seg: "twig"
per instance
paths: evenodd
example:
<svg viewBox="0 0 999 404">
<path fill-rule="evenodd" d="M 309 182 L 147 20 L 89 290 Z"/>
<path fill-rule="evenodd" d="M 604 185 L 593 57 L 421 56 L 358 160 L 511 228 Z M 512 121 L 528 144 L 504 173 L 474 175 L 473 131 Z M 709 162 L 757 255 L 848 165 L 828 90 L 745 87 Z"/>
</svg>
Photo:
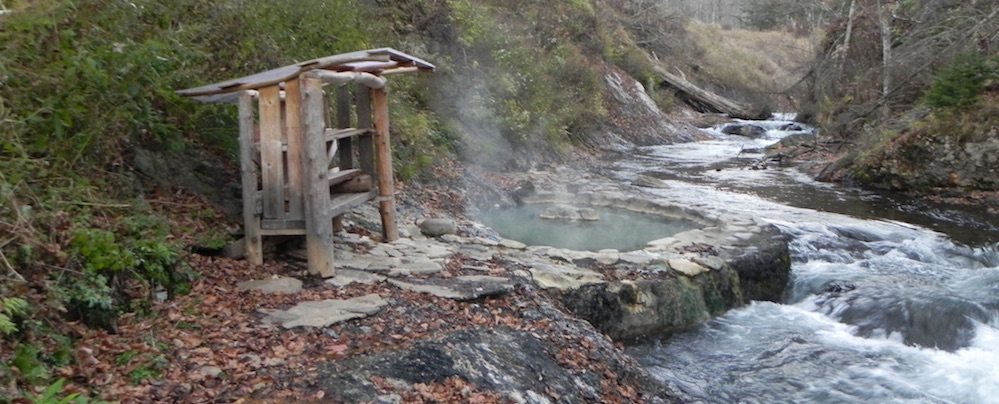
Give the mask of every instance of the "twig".
<svg viewBox="0 0 999 404">
<path fill-rule="evenodd" d="M 64 201 L 58 201 L 58 203 L 67 205 L 88 206 L 93 207 L 116 208 L 128 208 L 132 206 L 129 204 L 112 204 L 100 203 L 86 202 Z"/>
<path fill-rule="evenodd" d="M 0 249 L 0 260 L 11 274 L 13 274 L 16 279 L 24 283 L 27 283 L 26 279 L 11 265 L 5 256 L 2 249 Z"/>
<path fill-rule="evenodd" d="M 194 204 L 189 204 L 166 201 L 158 200 L 152 199 L 147 201 L 151 204 L 156 204 L 174 206 L 191 208 L 195 208 L 200 207 L 200 205 Z"/>
</svg>

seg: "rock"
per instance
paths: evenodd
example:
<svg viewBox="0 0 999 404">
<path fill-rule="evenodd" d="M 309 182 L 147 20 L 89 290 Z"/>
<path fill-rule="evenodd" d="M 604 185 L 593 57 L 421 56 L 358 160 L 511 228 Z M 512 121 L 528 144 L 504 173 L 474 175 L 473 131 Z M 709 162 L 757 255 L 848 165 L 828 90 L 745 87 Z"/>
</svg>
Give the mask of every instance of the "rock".
<svg viewBox="0 0 999 404">
<path fill-rule="evenodd" d="M 279 278 L 265 279 L 240 282 L 237 286 L 239 290 L 243 291 L 252 290 L 258 290 L 265 293 L 272 293 L 291 294 L 298 293 L 302 288 L 302 281 L 294 278 L 281 277 Z"/>
<path fill-rule="evenodd" d="M 562 266 L 557 266 L 540 263 L 536 263 L 531 267 L 530 272 L 533 280 L 539 287 L 547 289 L 552 288 L 560 290 L 566 290 L 575 289 L 588 284 L 605 282 L 604 276 L 594 271 L 574 267 Z"/>
<path fill-rule="evenodd" d="M 242 259 L 246 257 L 246 247 L 245 238 L 241 238 L 238 240 L 230 243 L 224 246 L 221 250 L 219 255 L 223 257 L 231 258 L 236 259 Z"/>
<path fill-rule="evenodd" d="M 668 262 L 669 267 L 674 270 L 687 276 L 692 277 L 709 271 L 709 269 L 691 261 L 684 259 L 670 259 Z"/>
<path fill-rule="evenodd" d="M 536 191 L 535 185 L 531 181 L 527 180 L 524 180 L 519 183 L 517 188 L 510 193 L 511 198 L 518 203 L 523 203 L 524 199 L 535 195 Z"/>
<path fill-rule="evenodd" d="M 422 221 L 419 225 L 421 233 L 429 237 L 437 237 L 445 235 L 452 235 L 457 233 L 456 224 L 453 219 L 439 218 L 430 218 Z"/>
<path fill-rule="evenodd" d="M 368 272 L 348 269 L 337 269 L 333 278 L 329 278 L 325 282 L 338 287 L 343 287 L 354 283 L 363 284 L 372 284 L 381 282 L 387 279 L 383 276 Z"/>
<path fill-rule="evenodd" d="M 420 293 L 427 293 L 439 297 L 462 301 L 477 300 L 485 297 L 502 295 L 513 290 L 514 286 L 513 282 L 507 278 L 478 275 L 472 275 L 446 279 L 420 280 L 414 279 L 405 281 L 390 279 L 390 283 L 402 289 Z"/>
<path fill-rule="evenodd" d="M 217 366 L 211 365 L 206 365 L 198 368 L 198 372 L 207 377 L 216 378 L 220 377 L 223 373 L 223 369 Z"/>
<path fill-rule="evenodd" d="M 527 246 L 526 244 L 519 241 L 507 239 L 501 239 L 499 242 L 499 246 L 506 248 L 513 249 L 521 250 L 526 248 Z"/>
<path fill-rule="evenodd" d="M 645 175 L 641 175 L 633 181 L 632 185 L 641 187 L 654 188 L 661 189 L 668 188 L 668 185 L 663 181 L 657 178 Z"/>
<path fill-rule="evenodd" d="M 645 369 L 639 366 L 585 322 L 568 319 L 556 309 L 544 308 L 541 314 L 552 322 L 560 340 L 573 338 L 572 344 L 584 341 L 589 347 L 585 352 L 587 363 L 599 365 L 596 369 L 583 366 L 576 368 L 562 365 L 554 353 L 562 348 L 540 334 L 502 326 L 463 329 L 446 334 L 439 339 L 419 341 L 396 350 L 381 350 L 324 364 L 318 368 L 317 387 L 326 392 L 326 397 L 335 402 L 372 402 L 385 393 L 369 381 L 376 376 L 387 381 L 392 381 L 396 391 L 405 391 L 420 383 L 432 385 L 442 383 L 449 378 L 455 377 L 475 385 L 478 389 L 499 393 L 502 402 L 551 403 L 602 402 L 604 387 L 601 382 L 607 383 L 604 369 L 617 380 L 636 387 L 638 394 L 634 400 L 656 403 L 681 402 L 666 385 L 653 379 Z M 560 398 L 554 400 L 552 392 Z"/>
<path fill-rule="evenodd" d="M 540 218 L 548 220 L 566 220 L 571 221 L 580 220 L 580 215 L 578 209 L 570 205 L 559 204 L 557 205 L 549 206 L 544 211 L 539 214 Z"/>
<path fill-rule="evenodd" d="M 264 321 L 270 323 L 279 323 L 285 328 L 293 328 L 298 326 L 313 327 L 325 327 L 340 322 L 355 318 L 361 318 L 376 313 L 389 303 L 376 294 L 367 295 L 346 300 L 334 299 L 300 302 L 295 306 L 286 310 L 259 309 L 266 315 Z"/>
<path fill-rule="evenodd" d="M 785 289 L 790 277 L 791 260 L 786 238 L 772 225 L 767 225 L 756 239 L 755 248 L 727 260 L 728 265 L 737 272 L 740 282 L 740 287 L 746 299 L 754 300 L 780 302 Z"/>
<path fill-rule="evenodd" d="M 591 208 L 581 208 L 578 210 L 580 219 L 586 221 L 599 221 L 600 217 L 598 213 L 593 209 Z"/>
<path fill-rule="evenodd" d="M 639 265 L 644 265 L 649 263 L 653 261 L 657 257 L 653 255 L 646 251 L 635 251 L 631 252 L 627 252 L 619 254 L 619 259 L 624 262 Z"/>
<path fill-rule="evenodd" d="M 722 128 L 722 133 L 742 136 L 753 138 L 757 138 L 762 136 L 766 133 L 766 129 L 758 125 L 753 124 L 735 123 L 731 123 Z"/>
<path fill-rule="evenodd" d="M 663 335 L 704 322 L 711 318 L 711 311 L 706 302 L 706 293 L 713 288 L 703 288 L 694 282 L 678 282 L 674 279 L 667 278 L 659 280 L 623 281 L 610 283 L 586 285 L 577 289 L 566 291 L 563 295 L 563 303 L 573 314 L 586 320 L 613 339 L 621 341 L 626 341 Z M 739 301 L 731 303 L 733 307 L 743 304 Z"/>
<path fill-rule="evenodd" d="M 601 251 L 593 256 L 594 260 L 601 264 L 606 265 L 613 265 L 617 263 L 620 259 L 620 253 L 616 250 L 610 250 L 608 251 Z"/>
</svg>

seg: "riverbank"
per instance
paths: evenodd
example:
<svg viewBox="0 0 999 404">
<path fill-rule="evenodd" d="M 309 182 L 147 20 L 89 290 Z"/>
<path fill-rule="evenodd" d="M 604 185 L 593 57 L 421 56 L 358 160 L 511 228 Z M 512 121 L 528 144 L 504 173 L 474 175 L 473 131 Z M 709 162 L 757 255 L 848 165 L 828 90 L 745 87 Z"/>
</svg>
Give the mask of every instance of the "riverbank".
<svg viewBox="0 0 999 404">
<path fill-rule="evenodd" d="M 443 234 L 423 235 L 430 230 L 414 225 L 428 217 L 448 215 L 440 208 L 452 194 L 402 187 L 402 239 L 393 243 L 377 243 L 377 209 L 368 205 L 347 217 L 347 231 L 338 235 L 338 276 L 327 280 L 307 276 L 294 244 L 273 251 L 265 265 L 256 267 L 238 259 L 191 255 L 188 262 L 205 276 L 196 281 L 190 294 L 155 304 L 149 316 L 124 318 L 115 335 L 79 327 L 74 330 L 81 342 L 74 348 L 82 366 L 59 369 L 76 390 L 89 390 L 107 399 L 127 401 L 183 401 L 261 399 L 398 402 L 440 401 L 497 402 L 595 401 L 608 402 L 674 402 L 675 395 L 636 364 L 608 334 L 623 340 L 660 335 L 699 323 L 762 294 L 757 287 L 739 280 L 771 262 L 751 263 L 757 249 L 749 245 L 772 239 L 774 248 L 787 248 L 778 234 L 759 223 L 720 212 L 687 210 L 706 226 L 662 240 L 638 252 L 590 252 L 530 246 L 500 238 L 482 225 L 457 216 L 436 221 L 445 223 Z M 538 188 L 557 192 L 537 192 L 530 197 L 540 200 L 581 194 L 596 204 L 660 214 L 674 208 L 645 194 L 640 187 L 617 183 L 581 169 L 554 166 L 549 170 L 507 176 L 506 185 L 533 181 Z M 566 184 L 563 178 L 585 178 L 586 182 Z M 326 304 L 317 318 L 308 310 Z"/>
</svg>

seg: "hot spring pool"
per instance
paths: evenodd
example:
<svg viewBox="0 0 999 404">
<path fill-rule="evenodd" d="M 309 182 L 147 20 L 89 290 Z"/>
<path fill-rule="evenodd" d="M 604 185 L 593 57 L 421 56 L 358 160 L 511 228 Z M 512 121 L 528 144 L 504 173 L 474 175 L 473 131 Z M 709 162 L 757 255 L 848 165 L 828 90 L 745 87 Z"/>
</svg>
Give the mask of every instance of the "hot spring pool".
<svg viewBox="0 0 999 404">
<path fill-rule="evenodd" d="M 502 237 L 522 242 L 529 245 L 548 246 L 578 250 L 597 251 L 605 249 L 616 249 L 620 251 L 630 251 L 644 248 L 649 241 L 671 236 L 681 232 L 703 227 L 697 223 L 689 220 L 633 212 L 625 209 L 605 208 L 590 208 L 596 211 L 601 219 L 596 221 L 578 221 L 541 219 L 538 215 L 553 205 L 547 204 L 527 204 L 517 207 L 496 209 L 484 213 L 480 220 L 498 232 Z"/>
</svg>

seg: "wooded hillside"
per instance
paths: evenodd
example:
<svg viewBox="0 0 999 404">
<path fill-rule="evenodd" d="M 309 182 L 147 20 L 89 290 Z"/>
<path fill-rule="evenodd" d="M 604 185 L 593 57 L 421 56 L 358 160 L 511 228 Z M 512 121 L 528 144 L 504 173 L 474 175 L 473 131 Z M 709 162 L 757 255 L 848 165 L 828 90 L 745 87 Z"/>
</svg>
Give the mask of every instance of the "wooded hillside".
<svg viewBox="0 0 999 404">
<path fill-rule="evenodd" d="M 235 161 L 237 114 L 232 106 L 198 103 L 175 95 L 176 91 L 326 55 L 376 47 L 395 47 L 439 65 L 434 76 L 393 78 L 391 106 L 396 177 L 405 182 L 438 180 L 462 159 L 501 169 L 525 169 L 542 162 L 560 162 L 606 136 L 608 113 L 605 72 L 622 71 L 639 81 L 662 110 L 686 108 L 655 71 L 681 71 L 687 81 L 705 89 L 727 74 L 702 58 L 708 45 L 688 36 L 688 19 L 659 3 L 628 0 L 517 1 L 301 0 L 293 7 L 280 0 L 244 2 L 201 0 L 107 2 L 96 0 L 14 0 L 0 2 L 0 143 L 0 345 L 0 402 L 38 395 L 61 378 L 58 370 L 87 357 L 73 355 L 79 324 L 114 332 L 122 314 L 148 314 L 153 301 L 186 293 L 201 269 L 190 254 L 220 249 L 239 234 L 239 225 L 225 219 L 238 214 L 238 180 Z M 711 90 L 730 97 L 756 84 L 737 78 Z M 157 376 L 156 355 L 134 370 L 134 384 Z"/>
</svg>

